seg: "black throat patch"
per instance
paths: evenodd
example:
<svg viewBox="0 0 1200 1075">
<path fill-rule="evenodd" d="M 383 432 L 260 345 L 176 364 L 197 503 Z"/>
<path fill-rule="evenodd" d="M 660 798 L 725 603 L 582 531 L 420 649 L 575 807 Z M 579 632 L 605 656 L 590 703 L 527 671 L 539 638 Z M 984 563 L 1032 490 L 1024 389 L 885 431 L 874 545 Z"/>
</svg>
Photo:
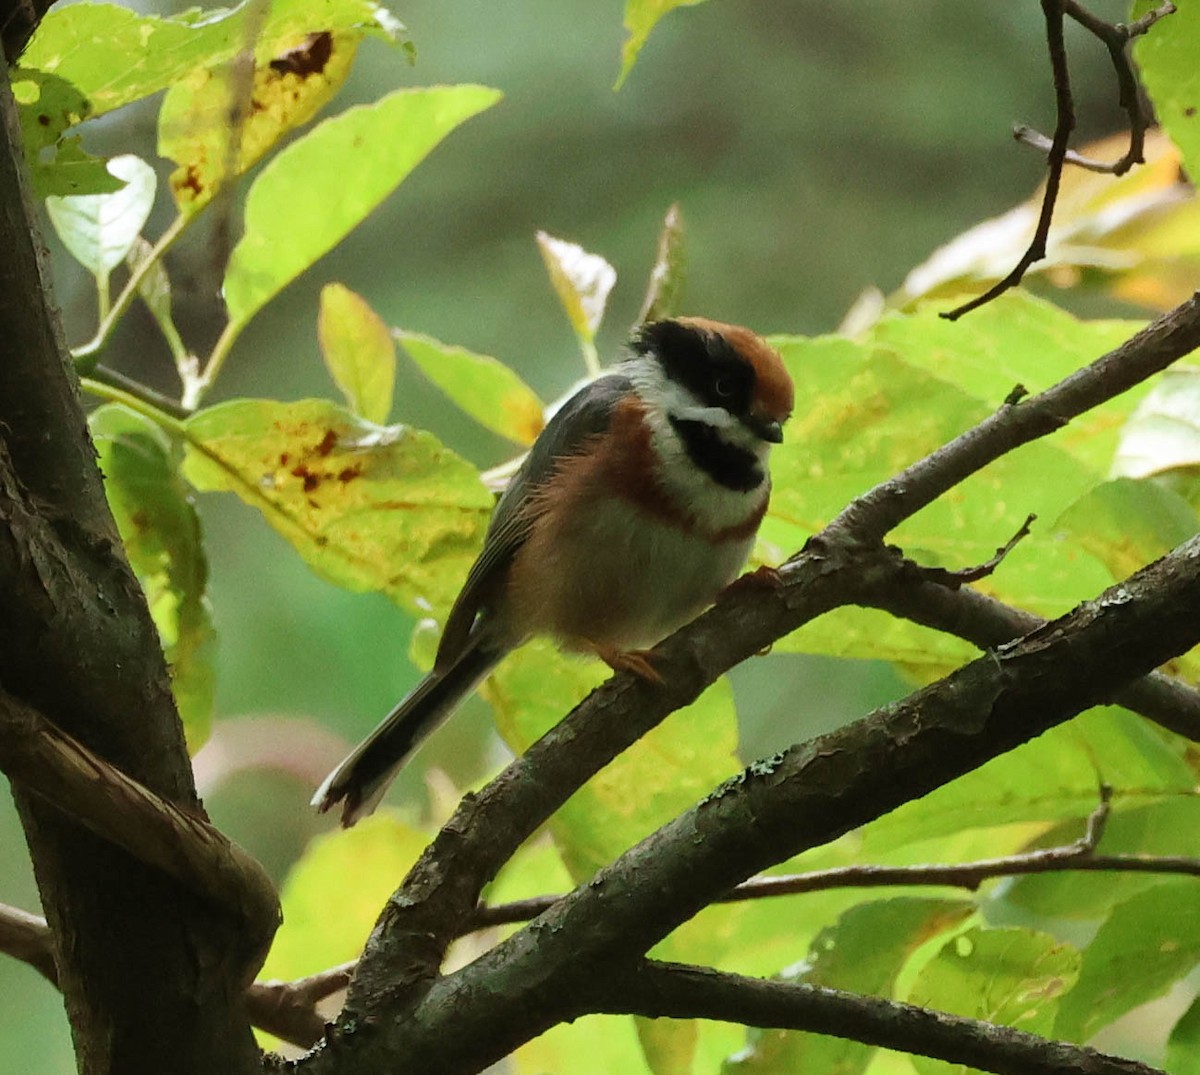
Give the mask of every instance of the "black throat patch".
<svg viewBox="0 0 1200 1075">
<path fill-rule="evenodd" d="M 736 491 L 747 492 L 759 486 L 765 477 L 763 468 L 757 457 L 751 452 L 722 440 L 717 430 L 710 424 L 700 421 L 682 419 L 670 416 L 670 424 L 682 440 L 688 457 L 719 484 Z"/>
</svg>

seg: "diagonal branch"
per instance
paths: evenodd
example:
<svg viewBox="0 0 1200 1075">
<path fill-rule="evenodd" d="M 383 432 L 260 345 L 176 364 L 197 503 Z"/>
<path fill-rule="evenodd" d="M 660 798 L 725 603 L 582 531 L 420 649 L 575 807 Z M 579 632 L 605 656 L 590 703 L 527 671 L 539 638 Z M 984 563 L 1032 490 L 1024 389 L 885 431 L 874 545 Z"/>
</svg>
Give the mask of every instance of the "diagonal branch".
<svg viewBox="0 0 1200 1075">
<path fill-rule="evenodd" d="M 1004 1075 L 1165 1075 L 1159 1069 L 1065 1042 L 1047 1040 L 1019 1030 L 887 1000 L 794 982 L 758 979 L 699 967 L 646 960 L 614 978 L 589 1008 L 599 1012 L 675 1018 L 705 1018 L 767 1028 L 789 1029 L 826 1034 Z"/>
<path fill-rule="evenodd" d="M 1106 701 L 1126 682 L 1200 642 L 1200 537 L 997 655 L 984 656 L 936 684 L 849 726 L 755 765 L 632 849 L 523 929 L 462 970 L 438 979 L 419 992 L 398 993 L 376 974 L 381 964 L 402 972 L 412 967 L 409 934 L 392 932 L 393 900 L 372 938 L 341 1025 L 355 1029 L 367 1018 L 378 1032 L 354 1037 L 355 1057 L 366 1071 L 389 1056 L 404 1055 L 417 1070 L 475 1071 L 557 1022 L 580 1014 L 571 998 L 580 990 L 618 980 L 623 967 L 734 885 L 774 863 L 835 838 L 1013 748 L 1095 704 Z M 314 1054 L 306 1071 L 329 1072 L 323 1054 Z M 350 1047 L 340 1032 L 334 1036 L 340 1047 Z"/>
<path fill-rule="evenodd" d="M 235 915 L 245 925 L 239 937 L 259 958 L 248 958 L 248 974 L 252 975 L 261 963 L 282 915 L 274 885 L 258 862 L 203 819 L 158 796 L 106 762 L 23 703 L 0 690 L 0 768 L 18 785 L 55 805 L 68 816 L 210 901 L 213 905 Z"/>
<path fill-rule="evenodd" d="M 827 529 L 862 542 L 879 542 L 896 526 L 980 469 L 1015 448 L 1060 429 L 1073 419 L 1117 396 L 1200 347 L 1200 296 L 1194 296 L 1154 321 L 1124 343 L 1044 391 L 1014 404 L 1006 403 L 988 419 L 852 502 Z"/>
<path fill-rule="evenodd" d="M 692 701 L 721 674 L 822 613 L 848 603 L 874 604 L 901 585 L 902 560 L 878 544 L 890 530 L 965 478 L 1017 446 L 1056 431 L 1070 419 L 1115 396 L 1200 346 L 1200 300 L 1194 297 L 1106 355 L 1034 398 L 1005 406 L 984 422 L 859 498 L 778 573 L 778 585 L 737 586 L 703 616 L 656 648 L 656 664 L 668 682 L 662 686 L 619 675 L 593 693 L 478 794 L 466 797 L 384 909 L 351 992 L 351 1007 L 360 1006 L 366 997 L 419 995 L 436 978 L 445 951 L 474 913 L 483 888 L 523 842 L 588 779 L 670 713 Z M 1169 704 L 1161 685 L 1150 689 L 1160 707 Z M 1018 631 L 982 644 L 995 645 L 1023 632 Z M 925 583 L 921 593 L 951 591 Z M 964 588 L 960 603 L 980 597 Z M 1200 712 L 1188 691 L 1189 714 Z"/>
<path fill-rule="evenodd" d="M 1011 607 L 992 597 L 968 588 L 952 589 L 926 580 L 923 567 L 911 573 L 878 579 L 860 599 L 860 603 L 966 640 L 985 650 L 992 650 L 1005 645 L 1045 625 L 1046 621 L 1032 613 Z M 1186 738 L 1200 743 L 1200 691 L 1162 673 L 1154 672 L 1128 685 L 1113 697 L 1115 702 Z"/>
</svg>

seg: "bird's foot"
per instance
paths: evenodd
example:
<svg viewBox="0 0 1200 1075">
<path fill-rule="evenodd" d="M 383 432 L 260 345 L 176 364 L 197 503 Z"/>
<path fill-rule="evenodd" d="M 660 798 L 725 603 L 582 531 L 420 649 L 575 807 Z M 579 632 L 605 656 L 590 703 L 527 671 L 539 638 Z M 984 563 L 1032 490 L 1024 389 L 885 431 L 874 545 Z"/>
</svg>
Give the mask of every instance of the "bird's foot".
<svg viewBox="0 0 1200 1075">
<path fill-rule="evenodd" d="M 609 645 L 594 644 L 595 653 L 615 671 L 628 671 L 643 679 L 656 684 L 662 685 L 666 682 L 661 675 L 654 667 L 650 659 L 652 650 L 621 650 Z"/>
</svg>

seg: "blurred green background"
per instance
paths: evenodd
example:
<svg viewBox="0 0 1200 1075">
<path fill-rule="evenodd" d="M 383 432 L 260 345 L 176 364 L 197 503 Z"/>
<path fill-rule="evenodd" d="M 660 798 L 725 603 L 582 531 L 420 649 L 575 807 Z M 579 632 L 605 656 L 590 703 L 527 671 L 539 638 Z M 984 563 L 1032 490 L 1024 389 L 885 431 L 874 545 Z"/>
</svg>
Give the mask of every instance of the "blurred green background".
<svg viewBox="0 0 1200 1075">
<path fill-rule="evenodd" d="M 600 346 L 611 360 L 638 311 L 662 215 L 673 200 L 681 202 L 689 238 L 686 311 L 751 325 L 761 332 L 830 332 L 864 286 L 893 289 L 928 252 L 966 227 L 1027 197 L 1043 174 L 1042 159 L 1010 139 L 1012 122 L 1051 128 L 1053 99 L 1036 1 L 883 0 L 870 4 L 712 2 L 678 11 L 661 23 L 621 92 L 612 93 L 622 37 L 621 5 L 535 0 L 415 0 L 394 9 L 417 43 L 417 64 L 376 41 L 365 42 L 353 75 L 329 111 L 374 99 L 396 86 L 477 81 L 504 90 L 503 102 L 449 137 L 369 222 L 267 307 L 238 342 L 212 400 L 250 394 L 290 398 L 334 393 L 315 345 L 316 299 L 322 284 L 338 280 L 364 295 L 388 323 L 491 354 L 511 365 L 548 400 L 583 375 L 575 341 L 548 284 L 532 234 L 543 229 L 604 255 L 619 272 Z M 217 732 L 197 764 L 203 792 L 216 821 L 280 877 L 319 824 L 305 805 L 315 780 L 398 699 L 417 674 L 406 656 L 412 620 L 381 597 L 345 593 L 315 578 L 255 513 L 226 496 L 200 498 L 211 563 L 211 594 L 220 641 Z M 734 674 L 749 758 L 845 721 L 905 689 L 888 667 L 777 656 Z M 59 996 L 28 967 L 0 959 L 0 1072 L 61 1073 L 74 1067 Z M 223 262 L 219 214 L 209 214 L 168 259 L 179 327 L 194 347 L 209 346 L 220 326 L 217 286 Z M 488 733 L 487 708 L 475 700 L 426 748 L 389 799 L 419 817 L 427 808 L 422 774 L 437 765 L 459 786 L 478 781 L 502 755 Z M 428 427 L 477 465 L 497 464 L 513 451 L 444 401 L 402 356 L 393 419 Z M 1072 68 L 1083 140 L 1119 128 L 1116 92 L 1102 48 L 1072 32 Z M 176 392 L 169 355 L 144 311 L 135 307 L 107 353 L 110 364 L 166 391 Z M 154 161 L 156 99 L 92 123 L 85 142 L 96 153 L 136 152 Z M 0 900 L 34 910 L 37 896 L 18 824 L 7 796 L 0 807 Z M 93 288 L 47 232 L 69 340 L 89 337 L 96 321 Z M 147 232 L 154 238 L 170 217 L 164 194 Z M 1103 17 L 1121 18 L 1125 5 L 1108 0 L 1091 5 Z"/>
</svg>

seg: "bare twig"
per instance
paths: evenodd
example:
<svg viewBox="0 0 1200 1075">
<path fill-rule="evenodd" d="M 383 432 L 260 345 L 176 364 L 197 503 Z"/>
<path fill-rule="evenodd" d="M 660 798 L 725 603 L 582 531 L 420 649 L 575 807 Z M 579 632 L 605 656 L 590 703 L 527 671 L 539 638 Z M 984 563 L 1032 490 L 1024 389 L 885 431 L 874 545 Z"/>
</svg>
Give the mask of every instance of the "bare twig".
<svg viewBox="0 0 1200 1075">
<path fill-rule="evenodd" d="M 823 1033 L 1004 1075 L 1165 1075 L 1159 1069 L 1065 1042 L 1052 1041 L 1014 1029 L 874 997 L 866 997 L 802 983 L 751 978 L 700 967 L 645 960 L 607 984 L 589 1009 L 610 1013 L 722 1020 L 753 1026 Z"/>
<path fill-rule="evenodd" d="M 0 691 L 0 766 L 15 783 L 43 798 L 86 827 L 124 849 L 140 861 L 151 864 L 245 922 L 245 941 L 264 955 L 281 918 L 276 888 L 257 861 L 199 816 L 190 814 L 123 774 L 19 700 Z M 262 964 L 260 958 L 251 968 L 250 974 Z"/>
<path fill-rule="evenodd" d="M 1029 534 L 1032 524 L 1036 519 L 1036 515 L 1030 514 L 1015 534 L 986 561 L 972 567 L 955 570 L 923 566 L 918 568 L 928 581 L 953 589 L 957 589 L 990 576 L 1018 543 Z"/>
<path fill-rule="evenodd" d="M 1174 3 L 1167 0 L 1131 24 L 1110 23 L 1094 15 L 1076 0 L 1042 0 L 1056 96 L 1057 119 L 1053 139 L 1021 124 L 1012 131 L 1016 140 L 1047 154 L 1047 177 L 1040 214 L 1031 243 L 1011 272 L 983 294 L 941 316 L 953 321 L 1019 283 L 1031 265 L 1045 256 L 1051 221 L 1065 164 L 1072 164 L 1094 172 L 1121 175 L 1144 161 L 1145 136 L 1152 119 L 1141 98 L 1127 47 L 1132 39 L 1147 32 L 1160 19 L 1177 11 Z M 1094 160 L 1067 148 L 1075 120 L 1069 80 L 1069 68 L 1063 38 L 1063 16 L 1069 16 L 1106 45 L 1118 84 L 1119 104 L 1128 117 L 1129 143 L 1126 153 L 1112 163 Z"/>
<path fill-rule="evenodd" d="M 1053 139 L 1047 154 L 1047 175 L 1042 205 L 1033 237 L 1027 249 L 1009 273 L 981 295 L 940 316 L 952 321 L 981 306 L 1020 283 L 1029 267 L 1044 257 L 1070 136 L 1075 124 L 1074 108 L 1064 38 L 1064 0 L 1041 0 L 1055 91 L 1057 119 Z"/>
</svg>

